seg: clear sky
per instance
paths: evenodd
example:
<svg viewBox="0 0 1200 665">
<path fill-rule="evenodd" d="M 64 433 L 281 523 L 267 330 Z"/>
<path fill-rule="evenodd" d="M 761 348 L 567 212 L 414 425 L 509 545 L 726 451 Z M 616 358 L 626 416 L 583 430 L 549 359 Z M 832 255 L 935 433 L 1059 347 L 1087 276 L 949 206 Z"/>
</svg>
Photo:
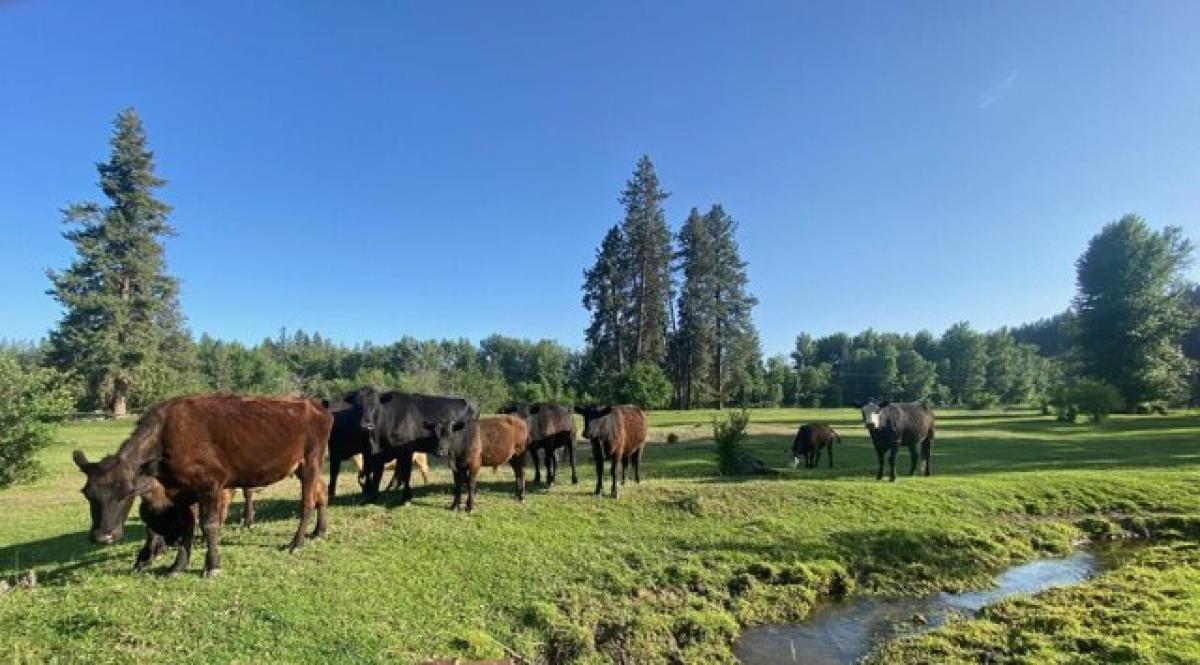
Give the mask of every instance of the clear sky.
<svg viewBox="0 0 1200 665">
<path fill-rule="evenodd" d="M 1065 309 L 1073 292 L 1073 262 L 1102 224 L 1131 211 L 1200 239 L 1200 5 L 1196 2 L 445 2 L 96 2 L 4 0 L 0 10 L 0 338 L 41 338 L 58 318 L 43 271 L 71 260 L 57 212 L 65 203 L 97 198 L 95 163 L 106 158 L 111 119 L 123 106 L 135 105 L 145 122 L 179 235 L 168 243 L 169 268 L 182 279 L 182 304 L 193 332 L 254 342 L 285 327 L 320 331 L 344 342 L 392 340 L 402 335 L 479 339 L 493 332 L 582 344 L 581 278 L 606 227 L 619 220 L 618 193 L 641 153 L 650 154 L 671 197 L 666 212 L 676 228 L 691 207 L 720 202 L 739 222 L 765 352 L 788 351 L 797 332 L 942 329 L 962 319 L 986 329 L 1040 318 Z"/>
</svg>

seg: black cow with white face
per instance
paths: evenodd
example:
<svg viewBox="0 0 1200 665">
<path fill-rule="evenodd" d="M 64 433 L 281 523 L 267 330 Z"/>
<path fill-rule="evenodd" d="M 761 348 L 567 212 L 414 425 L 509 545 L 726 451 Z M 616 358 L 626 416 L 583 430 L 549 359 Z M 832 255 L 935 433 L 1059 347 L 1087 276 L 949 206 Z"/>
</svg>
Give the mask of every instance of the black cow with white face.
<svg viewBox="0 0 1200 665">
<path fill-rule="evenodd" d="M 877 481 L 883 478 L 884 454 L 888 455 L 891 482 L 896 480 L 895 460 L 900 444 L 906 445 L 910 453 L 910 476 L 916 473 L 919 459 L 924 462 L 924 476 L 932 475 L 931 449 L 935 436 L 935 416 L 927 405 L 919 403 L 892 403 L 888 401 L 877 402 L 873 400 L 867 403 L 853 406 L 860 408 L 864 425 L 870 434 L 878 459 Z M 918 443 L 920 447 L 919 458 L 917 449 Z"/>
<path fill-rule="evenodd" d="M 392 458 L 396 459 L 396 473 L 400 483 L 402 504 L 411 502 L 412 494 L 410 483 L 413 453 L 420 452 L 431 454 L 436 453 L 437 440 L 423 424 L 427 422 L 477 420 L 479 412 L 473 403 L 462 398 L 384 391 L 369 387 L 364 387 L 342 398 L 352 412 L 345 417 L 358 419 L 360 429 L 367 436 L 368 448 L 364 457 L 364 475 L 363 492 L 366 499 L 371 502 L 377 498 L 384 464 Z"/>
</svg>

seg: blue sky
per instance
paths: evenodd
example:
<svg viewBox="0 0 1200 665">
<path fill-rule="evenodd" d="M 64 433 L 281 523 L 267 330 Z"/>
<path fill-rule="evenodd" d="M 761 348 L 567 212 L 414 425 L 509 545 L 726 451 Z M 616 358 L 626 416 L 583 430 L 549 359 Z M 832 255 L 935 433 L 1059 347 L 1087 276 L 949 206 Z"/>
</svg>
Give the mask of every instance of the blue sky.
<svg viewBox="0 0 1200 665">
<path fill-rule="evenodd" d="M 788 351 L 797 332 L 942 329 L 961 319 L 987 329 L 1062 311 L 1073 294 L 1073 262 L 1102 224 L 1130 211 L 1200 236 L 1200 2 L 634 3 L 361 2 L 108 3 L 26 0 L 0 2 L 0 322 L 0 338 L 41 338 L 58 318 L 43 271 L 70 262 L 57 211 L 69 202 L 96 198 L 94 163 L 105 158 L 111 119 L 130 104 L 143 115 L 179 233 L 168 245 L 169 268 L 182 279 L 182 302 L 192 331 L 253 342 L 285 327 L 320 331 L 342 341 L 390 341 L 400 336 L 480 338 L 494 332 L 582 345 L 581 276 L 606 228 L 620 218 L 617 197 L 639 154 L 650 154 L 668 191 L 668 220 L 677 227 L 691 207 L 720 202 L 740 223 L 740 239 L 759 306 L 754 314 L 767 352 Z"/>
</svg>

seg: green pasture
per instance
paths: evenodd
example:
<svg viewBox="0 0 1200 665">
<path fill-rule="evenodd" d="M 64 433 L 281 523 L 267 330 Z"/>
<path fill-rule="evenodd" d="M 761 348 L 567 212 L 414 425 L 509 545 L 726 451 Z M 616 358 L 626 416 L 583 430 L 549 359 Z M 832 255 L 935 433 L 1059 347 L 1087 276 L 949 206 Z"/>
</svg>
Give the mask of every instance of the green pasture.
<svg viewBox="0 0 1200 665">
<path fill-rule="evenodd" d="M 994 572 L 1015 561 L 1066 550 L 1085 535 L 1079 526 L 1133 519 L 1158 524 L 1200 517 L 1200 416 L 1118 416 L 1102 427 L 1061 424 L 1031 411 L 940 412 L 932 478 L 901 477 L 896 483 L 874 481 L 875 455 L 853 410 L 764 409 L 753 412 L 748 449 L 778 473 L 753 479 L 716 477 L 709 412 L 654 412 L 641 485 L 628 484 L 617 501 L 590 495 L 595 478 L 588 448 L 578 447 L 580 485 L 571 486 L 565 459 L 555 488 L 534 488 L 523 506 L 513 501 L 511 471 L 485 472 L 476 515 L 449 512 L 449 472 L 435 461 L 433 477 L 410 505 L 361 505 L 352 473 L 343 473 L 327 537 L 292 555 L 285 550 L 297 516 L 298 483 L 288 480 L 261 493 L 258 527 L 237 529 L 238 503 L 224 532 L 222 577 L 202 580 L 200 552 L 188 574 L 172 579 L 129 572 L 143 531 L 133 516 L 121 545 L 95 549 L 86 539 L 88 513 L 69 451 L 79 446 L 93 459 L 115 449 L 132 428 L 131 422 L 80 423 L 63 428 L 59 443 L 41 455 L 47 473 L 39 481 L 0 492 L 0 575 L 12 581 L 19 571 L 36 569 L 39 585 L 0 597 L 0 658 L 16 661 L 123 662 L 177 658 L 211 662 L 416 662 L 433 657 L 510 657 L 529 662 L 719 662 L 732 660 L 731 644 L 744 625 L 801 620 L 822 597 L 847 593 L 914 593 L 987 584 Z M 1198 656 L 1185 640 L 1197 630 L 1197 590 L 1191 532 L 1174 533 L 1173 550 L 1073 590 L 946 627 L 917 641 L 896 646 L 896 658 L 919 663 L 922 653 L 966 661 L 1032 639 L 1038 649 L 1009 649 L 1045 660 L 1087 659 L 1081 643 L 1037 637 L 1038 623 L 1017 616 L 1072 604 L 1077 624 L 1113 596 L 1132 593 L 1125 573 L 1162 593 L 1147 593 L 1107 633 L 1116 640 L 1125 630 L 1142 650 L 1118 652 L 1182 660 Z M 831 421 L 844 438 L 832 469 L 794 470 L 787 466 L 787 447 L 799 422 Z M 896 467 L 906 475 L 909 455 L 902 449 Z M 1082 625 L 1081 640 L 1100 630 Z M 170 555 L 152 568 L 166 569 Z"/>
</svg>

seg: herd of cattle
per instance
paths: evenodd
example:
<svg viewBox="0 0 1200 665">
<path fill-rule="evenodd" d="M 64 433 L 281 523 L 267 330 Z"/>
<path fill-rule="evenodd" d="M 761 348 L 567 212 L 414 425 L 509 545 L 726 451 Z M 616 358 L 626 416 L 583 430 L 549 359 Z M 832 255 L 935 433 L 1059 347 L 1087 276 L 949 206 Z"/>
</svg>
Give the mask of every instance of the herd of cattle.
<svg viewBox="0 0 1200 665">
<path fill-rule="evenodd" d="M 140 498 L 139 513 L 148 534 L 133 567 L 139 572 L 170 545 L 180 547 L 168 574 L 177 574 L 188 567 L 198 519 L 206 546 L 205 577 L 220 572 L 219 533 L 235 488 L 241 488 L 245 497 L 244 527 L 254 524 L 253 491 L 295 474 L 301 485 L 301 517 L 290 546 L 293 551 L 326 532 L 328 499 L 334 495 L 342 462 L 361 459 L 358 478 L 366 501 L 374 501 L 387 468 L 395 469 L 388 489 L 399 488 L 401 505 L 412 500 L 411 473 L 415 464 L 428 481 L 427 453 L 445 458 L 453 476 L 453 508 L 474 509 L 479 469 L 509 464 L 515 473 L 517 500 L 525 499 L 525 464 L 532 459 L 537 483 L 541 481 L 540 457 L 545 461 L 547 485 L 555 483 L 559 449 L 565 449 L 573 484 L 578 482 L 574 451 L 577 435 L 573 411 L 584 418 L 583 438 L 590 440 L 596 472 L 595 495 L 603 493 L 605 460 L 609 462 L 612 498 L 616 498 L 630 465 L 638 483 L 647 430 L 645 416 L 639 408 L 629 405 L 570 407 L 548 403 L 509 406 L 497 417 L 481 418 L 478 409 L 466 399 L 362 388 L 333 403 L 298 397 L 252 397 L 220 394 L 174 398 L 158 405 L 142 416 L 128 440 L 114 453 L 92 463 L 77 449 L 72 457 L 87 479 L 83 491 L 91 510 L 90 540 L 100 545 L 118 542 L 135 498 Z M 931 474 L 930 452 L 934 436 L 935 418 L 926 405 L 873 402 L 859 406 L 877 454 L 879 480 L 888 455 L 891 480 L 895 480 L 895 456 L 901 443 L 910 449 L 912 474 L 923 460 L 925 476 Z M 815 468 L 824 450 L 832 467 L 833 444 L 841 439 L 828 424 L 801 425 L 791 448 L 793 463 Z M 319 476 L 327 451 L 331 467 L 328 486 Z M 317 520 L 311 535 L 304 532 L 314 510 Z"/>
</svg>

